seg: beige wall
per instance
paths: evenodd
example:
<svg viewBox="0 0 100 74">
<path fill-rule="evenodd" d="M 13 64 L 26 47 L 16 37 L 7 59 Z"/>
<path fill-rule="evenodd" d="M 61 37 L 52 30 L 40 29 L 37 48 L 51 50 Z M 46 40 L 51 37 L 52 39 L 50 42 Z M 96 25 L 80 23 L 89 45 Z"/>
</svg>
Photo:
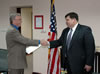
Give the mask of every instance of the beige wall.
<svg viewBox="0 0 100 74">
<path fill-rule="evenodd" d="M 100 38 L 99 40 L 100 36 L 99 33 L 100 29 L 99 31 L 100 25 L 99 26 L 100 16 L 100 7 L 99 9 L 100 5 L 100 0 L 55 0 L 56 13 L 57 19 L 58 36 L 58 38 L 61 34 L 62 30 L 66 27 L 65 23 L 65 19 L 64 18 L 65 14 L 71 11 L 74 11 L 78 13 L 80 17 L 80 22 L 81 24 L 85 24 L 91 27 L 93 31 L 94 36 L 96 41 L 96 45 L 100 46 Z M 33 18 L 35 14 L 36 15 L 44 15 L 44 27 L 46 31 L 46 33 L 41 33 L 41 30 L 35 30 L 33 25 L 33 39 L 45 39 L 43 38 L 47 39 L 48 38 L 48 34 L 47 34 L 49 30 L 48 30 L 49 28 L 48 27 L 50 23 L 49 21 L 50 15 L 50 0 L 0 0 L 0 27 L 3 26 L 7 26 L 9 23 L 9 11 L 10 7 L 17 6 L 31 6 L 32 4 L 33 8 Z M 41 73 L 46 74 L 47 66 L 47 53 L 48 55 L 47 50 L 47 48 L 43 47 L 41 47 L 39 51 L 38 49 L 33 55 L 33 59 L 36 59 L 34 60 L 33 61 L 33 71 L 43 72 Z M 3 45 L 2 47 L 0 43 L 0 48 L 3 47 Z M 34 26 L 34 22 L 33 20 L 33 24 Z M 0 37 L 1 38 L 2 38 L 1 34 Z M 4 39 L 3 40 L 4 42 Z"/>
</svg>

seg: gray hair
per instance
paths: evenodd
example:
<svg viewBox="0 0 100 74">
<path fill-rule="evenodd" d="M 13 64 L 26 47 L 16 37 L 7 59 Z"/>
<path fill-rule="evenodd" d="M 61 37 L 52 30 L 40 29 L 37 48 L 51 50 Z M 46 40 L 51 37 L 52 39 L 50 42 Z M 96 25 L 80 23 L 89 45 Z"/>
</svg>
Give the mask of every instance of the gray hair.
<svg viewBox="0 0 100 74">
<path fill-rule="evenodd" d="M 10 23 L 11 25 L 16 16 L 21 16 L 21 14 L 19 13 L 11 13 L 10 16 Z"/>
</svg>

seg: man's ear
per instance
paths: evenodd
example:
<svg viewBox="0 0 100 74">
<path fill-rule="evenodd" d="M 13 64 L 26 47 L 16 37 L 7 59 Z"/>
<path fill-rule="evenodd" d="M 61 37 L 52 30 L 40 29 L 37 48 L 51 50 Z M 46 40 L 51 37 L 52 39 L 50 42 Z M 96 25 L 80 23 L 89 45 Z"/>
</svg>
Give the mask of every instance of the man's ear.
<svg viewBox="0 0 100 74">
<path fill-rule="evenodd" d="M 76 20 L 77 19 L 73 18 L 73 22 L 76 22 Z"/>
<path fill-rule="evenodd" d="M 75 19 L 73 17 L 72 22 L 75 22 Z"/>
</svg>

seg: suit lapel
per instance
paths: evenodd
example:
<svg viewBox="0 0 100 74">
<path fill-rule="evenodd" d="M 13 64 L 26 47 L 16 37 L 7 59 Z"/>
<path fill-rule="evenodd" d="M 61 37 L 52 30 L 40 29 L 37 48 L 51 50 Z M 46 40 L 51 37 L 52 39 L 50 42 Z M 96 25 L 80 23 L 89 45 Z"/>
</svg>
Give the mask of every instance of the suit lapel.
<svg viewBox="0 0 100 74">
<path fill-rule="evenodd" d="M 70 49 L 74 41 L 78 36 L 78 34 L 80 25 L 79 23 L 73 35 L 70 45 L 69 49 Z"/>
</svg>

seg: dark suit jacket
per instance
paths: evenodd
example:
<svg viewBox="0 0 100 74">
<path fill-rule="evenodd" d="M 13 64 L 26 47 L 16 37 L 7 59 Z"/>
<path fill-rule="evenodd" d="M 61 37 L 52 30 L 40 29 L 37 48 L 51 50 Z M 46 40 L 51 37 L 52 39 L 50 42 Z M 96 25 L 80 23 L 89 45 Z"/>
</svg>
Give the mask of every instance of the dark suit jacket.
<svg viewBox="0 0 100 74">
<path fill-rule="evenodd" d="M 84 68 L 85 64 L 92 66 L 93 66 L 94 60 L 95 46 L 94 39 L 92 33 L 91 28 L 87 26 L 85 26 L 78 24 L 77 28 L 76 29 L 72 38 L 71 43 L 69 49 L 70 50 L 67 50 L 66 41 L 67 36 L 69 29 L 70 28 L 65 28 L 62 33 L 61 37 L 57 40 L 54 41 L 50 41 L 50 48 L 54 48 L 59 46 L 63 46 L 62 47 L 61 53 L 62 51 L 61 58 L 61 67 L 64 67 L 65 53 L 67 53 L 67 57 L 69 61 L 70 67 L 73 73 L 77 74 L 81 74 L 80 73 Z"/>
</svg>

